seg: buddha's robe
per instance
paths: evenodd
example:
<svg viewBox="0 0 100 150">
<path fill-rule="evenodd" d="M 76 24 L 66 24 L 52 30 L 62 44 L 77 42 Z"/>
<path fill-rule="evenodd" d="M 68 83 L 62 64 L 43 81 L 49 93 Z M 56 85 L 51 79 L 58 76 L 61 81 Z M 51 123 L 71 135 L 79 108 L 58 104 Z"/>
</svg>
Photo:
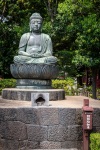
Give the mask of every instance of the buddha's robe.
<svg viewBox="0 0 100 150">
<path fill-rule="evenodd" d="M 40 35 L 38 40 L 35 40 L 35 37 L 30 34 L 32 33 L 26 33 L 24 34 L 23 34 L 20 41 L 19 48 L 18 56 L 15 56 L 14 59 L 14 63 L 50 63 L 48 64 L 52 63 L 56 63 L 57 62 L 57 58 L 53 56 L 52 55 L 52 42 L 50 37 L 49 36 L 49 35 L 42 33 Z"/>
</svg>

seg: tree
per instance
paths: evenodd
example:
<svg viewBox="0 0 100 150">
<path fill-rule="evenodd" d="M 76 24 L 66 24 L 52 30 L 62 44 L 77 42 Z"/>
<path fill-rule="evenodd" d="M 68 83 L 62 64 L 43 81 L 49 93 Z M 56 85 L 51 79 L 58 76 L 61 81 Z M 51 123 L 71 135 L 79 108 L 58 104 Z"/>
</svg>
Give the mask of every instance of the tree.
<svg viewBox="0 0 100 150">
<path fill-rule="evenodd" d="M 60 36 L 61 40 L 64 39 L 67 44 L 68 42 L 70 46 L 67 46 L 69 47 L 65 50 L 72 50 L 74 55 L 73 54 L 72 61 L 72 65 L 73 63 L 76 67 L 77 68 L 85 66 L 85 67 L 90 68 L 92 69 L 93 83 L 93 98 L 96 98 L 96 84 L 95 80 L 97 69 L 99 69 L 100 63 L 100 50 L 99 52 L 100 44 L 99 40 L 100 38 L 100 22 L 98 10 L 100 10 L 100 3 L 98 0 L 94 1 L 90 1 L 74 0 L 76 1 L 70 0 L 65 0 L 63 3 L 59 4 L 58 10 L 59 14 L 58 13 L 57 19 L 61 20 L 60 23 L 61 25 L 58 26 L 57 31 L 59 34 L 62 30 L 64 35 L 64 31 L 66 33 L 62 39 Z M 66 25 L 66 26 L 63 25 L 67 24 Z"/>
</svg>

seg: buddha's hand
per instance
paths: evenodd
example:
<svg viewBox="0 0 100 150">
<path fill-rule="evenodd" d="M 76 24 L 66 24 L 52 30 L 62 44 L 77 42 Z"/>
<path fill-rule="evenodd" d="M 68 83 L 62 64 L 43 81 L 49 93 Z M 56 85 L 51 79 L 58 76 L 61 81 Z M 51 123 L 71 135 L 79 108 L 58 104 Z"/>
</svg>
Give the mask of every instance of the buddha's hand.
<svg viewBox="0 0 100 150">
<path fill-rule="evenodd" d="M 39 54 L 32 54 L 31 57 L 36 58 L 38 58 L 43 57 Z"/>
<path fill-rule="evenodd" d="M 27 56 L 32 56 L 28 53 L 23 51 L 19 51 L 19 53 L 17 54 Z"/>
</svg>

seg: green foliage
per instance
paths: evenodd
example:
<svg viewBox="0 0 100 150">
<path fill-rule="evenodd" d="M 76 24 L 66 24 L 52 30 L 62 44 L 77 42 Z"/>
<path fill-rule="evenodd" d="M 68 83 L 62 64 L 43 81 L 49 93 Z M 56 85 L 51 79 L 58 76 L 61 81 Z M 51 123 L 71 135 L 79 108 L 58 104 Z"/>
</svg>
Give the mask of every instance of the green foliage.
<svg viewBox="0 0 100 150">
<path fill-rule="evenodd" d="M 76 74 L 77 73 L 76 69 L 74 65 L 73 66 L 71 62 L 73 55 L 74 54 L 70 51 L 66 50 L 61 50 L 63 51 L 59 51 L 55 54 L 58 59 L 58 62 L 60 70 L 63 70 L 64 72 L 68 72 L 69 76 L 71 75 L 71 76 Z"/>
<path fill-rule="evenodd" d="M 82 21 L 81 19 L 81 31 L 77 33 L 77 37 L 75 41 L 77 48 L 76 52 L 75 50 L 75 55 L 73 61 L 73 62 L 77 64 L 75 65 L 79 64 L 84 65 L 87 67 L 91 67 L 98 66 L 100 63 L 99 51 L 100 43 L 99 41 L 100 37 L 100 18 L 99 20 L 96 14 L 88 14 L 86 18 L 85 16 Z"/>
<path fill-rule="evenodd" d="M 2 89 L 7 88 L 12 88 L 16 86 L 16 80 L 14 79 L 0 79 L 0 95 L 2 90 Z"/>
<path fill-rule="evenodd" d="M 66 42 L 66 51 L 75 52 L 71 54 L 73 55 L 72 59 L 72 64 L 76 65 L 76 69 L 79 66 L 85 65 L 87 67 L 91 67 L 98 66 L 100 63 L 99 51 L 100 43 L 99 41 L 100 37 L 100 20 L 98 12 L 98 8 L 99 10 L 100 8 L 97 4 L 100 4 L 98 0 L 94 1 L 87 1 L 77 0 L 73 1 L 69 0 L 65 0 L 64 2 L 59 4 L 58 10 L 58 14 L 56 18 L 56 22 L 59 21 L 57 24 L 56 33 L 61 32 L 60 37 L 61 41 L 63 38 Z M 64 36 L 61 38 L 62 34 Z M 70 46 L 69 44 L 70 42 Z"/>
<path fill-rule="evenodd" d="M 57 80 L 52 80 L 52 87 L 55 88 L 60 89 L 64 89 L 67 96 L 68 95 L 74 95 L 77 89 L 74 88 L 74 79 L 70 78 L 65 79 L 67 80 L 61 80 L 55 79 Z"/>
<path fill-rule="evenodd" d="M 100 133 L 91 133 L 90 136 L 90 143 L 91 141 L 90 146 L 91 150 L 100 150 Z"/>
<path fill-rule="evenodd" d="M 54 31 L 58 38 L 55 37 L 56 41 L 55 48 L 59 49 L 60 51 L 65 50 L 70 52 L 71 53 L 71 57 L 67 57 L 67 54 L 69 53 L 66 53 L 64 58 L 62 58 L 64 63 L 65 64 L 65 60 L 66 62 L 66 71 L 68 70 L 69 72 L 69 65 L 70 63 L 70 68 L 72 68 L 72 72 L 73 74 L 73 70 L 76 74 L 80 71 L 81 68 L 91 68 L 92 70 L 93 84 L 94 82 L 92 89 L 93 94 L 93 98 L 96 98 L 95 94 L 96 88 L 95 90 L 96 84 L 95 86 L 96 81 L 94 81 L 96 74 L 96 70 L 94 75 L 94 70 L 99 69 L 100 69 L 100 43 L 99 41 L 100 37 L 100 19 L 99 15 L 100 7 L 100 1 L 97 0 L 93 1 L 88 1 L 76 0 L 74 1 L 68 0 L 63 1 L 65 2 L 59 3 L 58 8 L 58 14 L 55 21 L 54 26 Z M 62 69 L 64 70 L 65 65 L 64 65 L 62 65 L 63 67 Z M 59 43 L 57 42 L 58 40 L 59 42 Z M 76 71 L 76 72 L 74 71 L 75 69 Z M 67 63 L 68 61 L 68 65 Z"/>
<path fill-rule="evenodd" d="M 40 0 L 33 0 L 35 1 L 29 0 L 31 1 L 25 0 L 18 0 L 14 1 L 10 0 L 0 0 L 0 76 L 4 78 L 8 78 L 11 77 L 10 70 L 10 65 L 13 61 L 13 57 L 17 54 L 19 42 L 20 38 L 23 33 L 29 32 L 29 18 L 31 14 L 37 11 L 37 12 L 41 12 L 42 16 L 45 17 L 46 11 L 44 8 L 44 3 Z"/>
</svg>

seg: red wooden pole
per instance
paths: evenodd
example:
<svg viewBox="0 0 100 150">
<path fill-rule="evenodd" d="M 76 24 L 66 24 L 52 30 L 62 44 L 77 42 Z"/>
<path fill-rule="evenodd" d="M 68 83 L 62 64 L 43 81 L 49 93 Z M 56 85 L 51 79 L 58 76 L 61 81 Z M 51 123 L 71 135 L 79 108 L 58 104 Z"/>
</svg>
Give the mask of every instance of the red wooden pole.
<svg viewBox="0 0 100 150">
<path fill-rule="evenodd" d="M 82 107 L 83 113 L 83 150 L 89 150 L 89 134 L 90 132 L 88 131 L 92 130 L 92 124 L 93 112 L 93 108 L 91 107 L 89 107 L 89 99 L 84 99 L 83 108 Z"/>
</svg>

